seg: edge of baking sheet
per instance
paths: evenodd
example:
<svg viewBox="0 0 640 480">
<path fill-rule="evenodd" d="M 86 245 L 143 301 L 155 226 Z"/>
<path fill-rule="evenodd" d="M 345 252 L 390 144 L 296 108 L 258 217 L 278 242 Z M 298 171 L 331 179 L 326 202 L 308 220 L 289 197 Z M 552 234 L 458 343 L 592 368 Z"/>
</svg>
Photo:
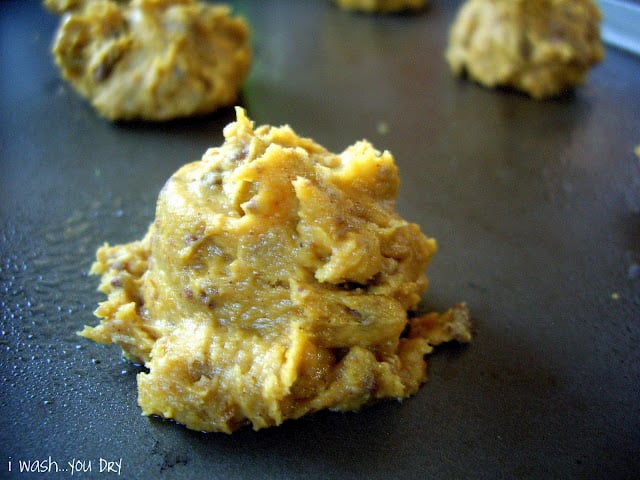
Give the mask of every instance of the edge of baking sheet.
<svg viewBox="0 0 640 480">
<path fill-rule="evenodd" d="M 636 2 L 613 0 L 600 0 L 599 3 L 603 14 L 602 37 L 605 42 L 611 45 L 635 54 L 640 56 L 640 5 Z"/>
</svg>

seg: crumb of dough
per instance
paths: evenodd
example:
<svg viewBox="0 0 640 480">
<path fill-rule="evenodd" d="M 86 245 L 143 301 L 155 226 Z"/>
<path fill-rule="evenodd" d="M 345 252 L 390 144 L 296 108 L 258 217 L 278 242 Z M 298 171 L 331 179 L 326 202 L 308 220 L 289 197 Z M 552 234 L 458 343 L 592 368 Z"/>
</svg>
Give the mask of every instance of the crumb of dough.
<svg viewBox="0 0 640 480">
<path fill-rule="evenodd" d="M 446 58 L 454 75 L 460 75 L 464 73 L 486 87 L 506 87 L 521 90 L 537 100 L 557 96 L 582 83 L 589 69 L 602 60 L 604 50 L 600 35 L 601 12 L 593 0 L 467 0 L 460 9 L 450 31 Z"/>
<path fill-rule="evenodd" d="M 372 13 L 386 13 L 410 11 L 417 11 L 423 9 L 427 4 L 427 0 L 333 0 L 339 7 L 345 10 Z"/>
<path fill-rule="evenodd" d="M 389 127 L 387 123 L 383 121 L 379 121 L 376 126 L 377 132 L 381 135 L 386 135 L 389 131 Z"/>
<path fill-rule="evenodd" d="M 85 328 L 80 334 L 100 343 L 118 343 L 128 358 L 145 364 L 149 371 L 138 375 L 139 403 L 144 413 L 172 419 L 194 430 L 231 432 L 248 423 L 258 430 L 322 409 L 350 411 L 376 399 L 411 396 L 426 379 L 425 355 L 437 344 L 450 341 L 468 342 L 471 338 L 469 314 L 463 303 L 442 314 L 413 315 L 427 284 L 425 270 L 437 248 L 435 240 L 424 235 L 418 226 L 403 219 L 394 209 L 400 179 L 391 153 L 378 151 L 362 140 L 335 155 L 309 138 L 300 137 L 289 127 L 256 127 L 238 107 L 236 121 L 225 126 L 223 146 L 209 149 L 200 160 L 183 166 L 167 181 L 158 198 L 156 217 L 144 239 L 127 244 L 100 247 L 91 272 L 102 276 L 99 289 L 109 297 L 95 310 L 101 324 Z"/>
<path fill-rule="evenodd" d="M 54 12 L 63 14 L 53 45 L 53 54 L 63 76 L 84 97 L 88 99 L 100 114 L 112 120 L 142 120 L 159 121 L 204 114 L 235 103 L 251 63 L 250 30 L 243 19 L 230 16 L 230 7 L 189 0 L 46 0 L 45 5 Z"/>
</svg>

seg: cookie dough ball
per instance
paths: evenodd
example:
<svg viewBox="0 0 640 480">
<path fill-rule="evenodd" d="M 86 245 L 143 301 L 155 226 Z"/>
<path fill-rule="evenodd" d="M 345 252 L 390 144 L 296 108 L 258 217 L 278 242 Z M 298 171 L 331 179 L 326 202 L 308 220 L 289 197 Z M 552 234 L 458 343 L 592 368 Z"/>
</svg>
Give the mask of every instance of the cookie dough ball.
<svg viewBox="0 0 640 480">
<path fill-rule="evenodd" d="M 488 87 L 507 87 L 522 91 L 537 99 L 556 96 L 582 83 L 589 69 L 603 58 L 603 47 L 600 36 L 601 11 L 592 0 L 468 0 L 461 8 L 451 29 L 446 58 L 454 74 L 460 75 L 466 72 L 471 78 Z"/>
<path fill-rule="evenodd" d="M 55 13 L 60 14 L 75 9 L 79 8 L 88 0 L 43 0 L 43 4 L 44 4 L 46 8 Z"/>
<path fill-rule="evenodd" d="M 258 430 L 322 409 L 352 410 L 380 397 L 404 398 L 414 393 L 426 378 L 425 354 L 432 352 L 432 346 L 449 340 L 470 341 L 470 327 L 467 309 L 460 305 L 445 313 L 408 317 L 408 312 L 415 309 L 428 282 L 424 271 L 436 250 L 436 241 L 425 236 L 417 225 L 403 220 L 394 207 L 400 180 L 391 153 L 377 151 L 364 140 L 336 155 L 309 139 L 297 136 L 291 128 L 255 127 L 240 108 L 237 121 L 224 128 L 225 144 L 207 151 L 201 160 L 184 166 L 169 179 L 159 195 L 155 220 L 142 241 L 100 248 L 92 272 L 102 275 L 101 290 L 109 296 L 96 312 L 101 325 L 86 328 L 81 334 L 99 342 L 119 344 L 128 357 L 144 363 L 149 372 L 138 374 L 139 402 L 145 414 L 172 418 L 194 430 L 230 432 L 248 423 Z"/>
<path fill-rule="evenodd" d="M 333 0 L 339 7 L 345 10 L 358 11 L 373 13 L 373 12 L 384 13 L 411 11 L 416 11 L 425 7 L 427 3 L 427 0 Z"/>
<path fill-rule="evenodd" d="M 193 0 L 137 0 L 125 1 L 103 0 L 49 0 L 51 9 L 65 10 L 53 47 L 55 59 L 63 75 L 81 95 L 89 99 L 98 112 L 110 119 L 140 119 L 158 121 L 207 113 L 235 102 L 250 65 L 251 55 L 248 26 L 242 19 L 231 17 L 229 8 L 221 5 L 211 5 Z"/>
</svg>

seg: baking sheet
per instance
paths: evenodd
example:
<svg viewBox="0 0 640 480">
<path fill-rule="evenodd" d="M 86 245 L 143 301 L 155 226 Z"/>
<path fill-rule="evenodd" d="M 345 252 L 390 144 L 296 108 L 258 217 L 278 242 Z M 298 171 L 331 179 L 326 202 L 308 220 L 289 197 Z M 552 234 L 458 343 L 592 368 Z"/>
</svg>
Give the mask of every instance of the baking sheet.
<svg viewBox="0 0 640 480">
<path fill-rule="evenodd" d="M 194 433 L 170 422 L 142 417 L 136 403 L 135 366 L 123 361 L 117 347 L 94 344 L 74 335 L 85 324 L 95 324 L 92 311 L 102 298 L 95 290 L 98 279 L 87 275 L 96 248 L 103 242 L 117 243 L 140 239 L 153 217 L 155 199 L 165 180 L 182 164 L 199 158 L 207 148 L 222 143 L 221 128 L 234 118 L 230 108 L 202 118 L 159 124 L 111 124 L 102 119 L 60 79 L 48 51 L 57 20 L 34 1 L 0 2 L 0 365 L 0 478 L 139 478 L 310 479 L 347 478 L 635 478 L 640 467 L 640 174 L 633 148 L 640 142 L 640 61 L 612 48 L 575 93 L 553 101 L 536 102 L 516 93 L 488 90 L 451 76 L 443 59 L 447 31 L 460 2 L 432 0 L 430 9 L 419 15 L 368 16 L 341 12 L 327 0 L 231 1 L 252 25 L 255 60 L 240 101 L 257 124 L 287 124 L 336 152 L 364 137 L 394 154 L 402 179 L 398 210 L 439 241 L 440 249 L 427 273 L 432 282 L 420 308 L 442 310 L 462 300 L 470 305 L 476 337 L 470 346 L 443 345 L 429 359 L 429 381 L 411 399 L 378 403 L 358 413 L 321 413 L 263 431 L 242 430 L 232 435 Z M 20 465 L 38 460 L 45 473 L 20 473 Z"/>
</svg>

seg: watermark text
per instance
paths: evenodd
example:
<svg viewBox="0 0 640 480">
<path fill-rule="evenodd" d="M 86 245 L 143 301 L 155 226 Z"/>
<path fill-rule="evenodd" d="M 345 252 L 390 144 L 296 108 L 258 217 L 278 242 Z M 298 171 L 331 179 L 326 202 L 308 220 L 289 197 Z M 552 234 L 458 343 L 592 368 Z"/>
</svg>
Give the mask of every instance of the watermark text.
<svg viewBox="0 0 640 480">
<path fill-rule="evenodd" d="M 95 473 L 110 474 L 120 476 L 122 472 L 122 458 L 104 458 L 100 457 L 95 459 L 75 458 L 68 460 L 53 459 L 51 455 L 43 458 L 23 459 L 16 459 L 9 457 L 7 464 L 7 471 L 11 473 L 38 473 L 50 475 L 51 474 L 67 474 L 73 476 L 79 476 L 83 474 Z"/>
</svg>

